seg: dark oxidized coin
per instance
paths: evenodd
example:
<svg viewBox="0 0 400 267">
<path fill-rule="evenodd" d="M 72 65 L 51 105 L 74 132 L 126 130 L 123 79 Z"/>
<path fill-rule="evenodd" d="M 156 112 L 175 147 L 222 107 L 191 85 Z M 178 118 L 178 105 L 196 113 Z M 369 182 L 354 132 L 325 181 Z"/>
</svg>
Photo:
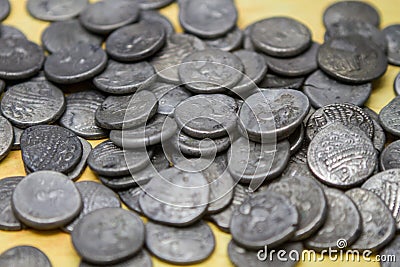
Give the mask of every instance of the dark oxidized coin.
<svg viewBox="0 0 400 267">
<path fill-rule="evenodd" d="M 151 257 L 146 250 L 142 249 L 141 251 L 137 253 L 134 257 L 119 263 L 109 265 L 109 264 L 106 266 L 111 267 L 151 267 L 153 266 Z M 88 263 L 81 261 L 79 267 L 98 267 L 98 265 Z"/>
<path fill-rule="evenodd" d="M 175 1 L 176 0 L 138 0 L 139 5 L 142 10 L 159 9 L 169 5 Z"/>
<path fill-rule="evenodd" d="M 238 49 L 242 44 L 243 37 L 243 33 L 239 28 L 235 27 L 234 29 L 229 32 L 225 35 L 221 37 L 210 39 L 203 39 L 204 42 L 211 48 L 219 49 L 225 51 L 232 51 Z"/>
<path fill-rule="evenodd" d="M 396 65 L 400 65 L 400 24 L 395 24 L 385 27 L 382 31 L 388 44 L 387 51 L 388 60 L 390 64 Z"/>
<path fill-rule="evenodd" d="M 368 107 L 363 107 L 363 111 L 369 115 L 373 122 L 374 126 L 374 132 L 373 143 L 375 148 L 380 152 L 383 150 L 386 144 L 386 134 L 382 127 L 381 126 L 379 120 L 379 115 Z"/>
<path fill-rule="evenodd" d="M 92 147 L 90 143 L 86 140 L 80 137 L 79 138 L 80 142 L 81 140 L 82 147 L 83 153 L 82 151 L 82 156 L 80 161 L 74 169 L 68 173 L 67 174 L 68 178 L 74 181 L 80 177 L 85 170 L 85 169 L 87 165 L 87 160 L 89 155 L 92 150 Z"/>
<path fill-rule="evenodd" d="M 118 191 L 117 192 L 122 202 L 130 209 L 138 213 L 138 214 L 142 214 L 142 211 L 140 207 L 139 201 L 140 197 L 145 191 L 145 186 L 137 186 L 126 190 Z"/>
<path fill-rule="evenodd" d="M 399 168 L 400 164 L 400 140 L 392 143 L 387 146 L 382 152 L 380 156 L 380 168 L 382 171 Z"/>
<path fill-rule="evenodd" d="M 380 264 L 381 267 L 397 267 L 398 263 L 393 259 L 398 259 L 400 256 L 400 237 L 398 234 L 391 243 L 384 249 L 380 252 L 380 256 L 383 258 L 393 257 L 392 258 L 392 260 L 384 261 L 383 260 Z"/>
<path fill-rule="evenodd" d="M 29 0 L 27 3 L 27 8 L 30 14 L 34 17 L 41 20 L 52 21 L 66 20 L 77 16 L 81 13 L 88 4 L 88 0 L 73 0 L 69 1 L 59 0 Z"/>
<path fill-rule="evenodd" d="M 2 116 L 0 114 L 0 161 L 6 157 L 10 151 L 13 143 L 14 134 L 13 132 L 13 128 L 10 122 Z"/>
<path fill-rule="evenodd" d="M 0 0 L 0 21 L 2 21 L 6 18 L 7 18 L 9 14 L 11 9 L 10 4 L 8 0 Z"/>
<path fill-rule="evenodd" d="M 24 130 L 16 127 L 14 126 L 13 125 L 14 138 L 12 148 L 12 150 L 20 150 L 20 141 L 22 134 Z"/>
<path fill-rule="evenodd" d="M 282 89 L 300 89 L 303 84 L 305 78 L 301 77 L 286 77 L 268 73 L 257 85 L 261 88 Z"/>
<path fill-rule="evenodd" d="M 7 178 L 0 179 L 0 212 L 2 215 L 0 218 L 0 230 L 12 231 L 21 230 L 22 226 L 18 219 L 15 216 L 12 209 L 11 201 L 14 190 L 17 185 L 24 177 L 11 177 Z"/>
<path fill-rule="evenodd" d="M 18 246 L 7 250 L 0 255 L 0 266 L 14 266 L 45 267 L 51 267 L 52 265 L 50 261 L 46 255 L 40 250 L 34 247 L 30 246 Z"/>
<path fill-rule="evenodd" d="M 386 131 L 395 136 L 400 136 L 400 122 L 399 118 L 400 110 L 400 96 L 398 96 L 395 98 L 382 109 L 379 114 L 379 118 L 381 125 L 385 130 Z"/>
<path fill-rule="evenodd" d="M 173 25 L 169 19 L 157 11 L 149 10 L 148 11 L 142 10 L 140 14 L 140 21 L 143 21 L 149 23 L 147 24 L 159 23 L 163 26 L 167 36 L 169 36 L 175 33 L 175 30 Z M 151 1 L 154 2 L 153 0 Z"/>
<path fill-rule="evenodd" d="M 0 25 L 0 38 L 8 39 L 9 38 L 18 38 L 27 39 L 25 35 L 18 29 L 12 26 L 6 25 Z"/>
</svg>

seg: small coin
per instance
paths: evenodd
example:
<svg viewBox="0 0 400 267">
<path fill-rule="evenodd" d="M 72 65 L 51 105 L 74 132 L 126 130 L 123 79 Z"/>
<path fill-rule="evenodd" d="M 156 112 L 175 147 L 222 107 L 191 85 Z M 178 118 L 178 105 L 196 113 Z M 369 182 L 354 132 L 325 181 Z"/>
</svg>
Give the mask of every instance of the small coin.
<svg viewBox="0 0 400 267">
<path fill-rule="evenodd" d="M 290 154 L 292 155 L 296 153 L 299 149 L 301 149 L 303 142 L 305 138 L 305 128 L 303 122 L 296 130 L 293 134 L 288 137 L 288 140 L 290 144 Z"/>
<path fill-rule="evenodd" d="M 329 249 L 344 249 L 351 246 L 360 236 L 362 229 L 362 224 L 361 217 L 356 205 L 354 203 L 349 197 L 339 190 L 328 188 L 324 188 L 325 193 L 328 205 L 328 211 L 327 218 L 323 226 L 318 231 L 316 234 L 304 242 L 305 246 L 318 252 Z"/>
<path fill-rule="evenodd" d="M 153 266 L 151 257 L 146 250 L 142 249 L 141 251 L 137 253 L 134 257 L 122 262 L 114 264 L 108 265 L 106 266 L 111 267 L 136 267 L 140 266 L 141 267 L 151 267 Z M 98 265 L 92 265 L 92 264 L 81 261 L 79 267 L 98 267 Z"/>
<path fill-rule="evenodd" d="M 45 230 L 56 229 L 65 225 L 75 218 L 82 209 L 82 200 L 79 192 L 72 181 L 66 176 L 60 173 L 52 171 L 41 171 L 30 174 L 20 181 L 14 190 L 12 197 L 12 206 L 15 216 L 24 224 L 34 229 Z"/>
<path fill-rule="evenodd" d="M 68 50 L 63 50 L 49 55 L 44 65 L 44 70 L 47 78 L 51 81 L 62 84 L 71 84 L 81 82 L 92 78 L 103 71 L 106 67 L 107 63 L 107 54 L 98 46 L 84 43 L 80 43 Z"/>
<path fill-rule="evenodd" d="M 87 160 L 89 155 L 92 150 L 92 147 L 90 143 L 84 139 L 79 137 L 80 142 L 81 140 L 82 148 L 82 156 L 80 161 L 75 168 L 75 169 L 68 173 L 67 174 L 67 175 L 70 179 L 74 181 L 78 179 L 83 173 L 84 172 L 87 165 Z"/>
<path fill-rule="evenodd" d="M 179 77 L 183 84 L 192 92 L 200 94 L 224 92 L 228 89 L 234 87 L 243 77 L 243 72 L 244 68 L 240 59 L 233 54 L 216 49 L 206 49 L 204 50 L 194 52 L 184 58 L 178 68 Z"/>
<path fill-rule="evenodd" d="M 380 264 L 381 267 L 397 267 L 398 264 L 397 263 L 395 259 L 398 259 L 400 256 L 400 236 L 398 235 L 396 235 L 396 236 L 392 242 L 385 248 L 380 252 L 380 256 L 383 258 L 389 259 L 388 256 L 392 257 L 392 260 L 384 261 L 383 260 Z"/>
<path fill-rule="evenodd" d="M 211 139 L 207 138 L 203 139 L 198 139 L 191 137 L 187 135 L 181 131 L 178 135 L 178 146 L 180 151 L 184 154 L 195 157 L 201 157 L 201 156 L 205 157 L 214 155 L 222 152 L 227 150 L 230 146 L 231 140 L 229 136 L 215 139 Z"/>
<path fill-rule="evenodd" d="M 11 9 L 10 4 L 8 0 L 0 0 L 0 21 L 2 21 L 7 18 L 10 13 Z"/>
<path fill-rule="evenodd" d="M 20 141 L 22 134 L 24 130 L 17 127 L 13 126 L 14 138 L 12 148 L 12 150 L 20 150 Z"/>
<path fill-rule="evenodd" d="M 391 212 L 386 206 L 384 202 L 375 194 L 365 189 L 356 188 L 346 192 L 346 195 L 352 199 L 356 205 L 361 215 L 362 221 L 362 232 L 358 240 L 350 247 L 353 249 L 362 250 L 378 251 L 389 243 L 394 238 L 396 230 L 396 224 Z"/>
<path fill-rule="evenodd" d="M 0 114 L 0 161 L 6 157 L 10 151 L 13 144 L 14 133 L 13 132 L 13 128 L 10 122 L 2 116 Z"/>
<path fill-rule="evenodd" d="M 308 169 L 308 165 L 307 154 L 308 152 L 309 142 L 306 137 L 302 142 L 301 146 L 297 152 L 292 155 L 291 156 L 289 162 L 292 163 L 303 164 L 307 166 Z"/>
<path fill-rule="evenodd" d="M 7 231 L 16 231 L 22 229 L 22 225 L 15 216 L 12 209 L 11 201 L 13 192 L 15 188 L 18 184 L 24 177 L 7 177 L 9 178 L 4 178 L 0 180 L 0 196 L 1 194 L 0 203 L 0 212 L 2 215 L 0 219 L 0 229 Z M 1 263 L 1 258 L 0 261 Z"/>
<path fill-rule="evenodd" d="M 50 261 L 46 255 L 40 250 L 34 247 L 30 246 L 19 246 L 8 249 L 0 255 L 0 266 L 14 266 L 45 267 L 51 267 L 52 265 Z"/>
<path fill-rule="evenodd" d="M 400 141 L 395 141 L 387 146 L 382 152 L 380 156 L 380 168 L 382 171 L 399 168 L 400 164 Z"/>
<path fill-rule="evenodd" d="M 400 95 L 400 72 L 396 77 L 394 83 L 394 88 L 396 95 Z"/>
<path fill-rule="evenodd" d="M 381 125 L 384 129 L 386 131 L 391 134 L 395 136 L 400 136 L 400 126 L 398 123 L 398 116 L 400 113 L 400 97 L 398 96 L 395 98 L 382 109 L 379 114 L 379 118 Z"/>
<path fill-rule="evenodd" d="M 215 248 L 215 237 L 210 227 L 205 222 L 201 221 L 188 227 L 180 228 L 158 224 L 149 221 L 146 225 L 146 247 L 158 258 L 169 263 L 182 265 L 193 264 L 201 262 L 208 258 L 211 255 Z M 170 247 L 173 243 L 174 248 L 172 251 Z"/>
<path fill-rule="evenodd" d="M 175 1 L 176 0 L 139 0 L 137 1 L 141 9 L 144 10 L 159 9 L 169 5 Z"/>
<path fill-rule="evenodd" d="M 34 43 L 22 38 L 14 38 L 11 37 L 7 38 L 0 38 L 1 55 L 0 55 L 2 59 L 0 63 L 0 79 L 12 80 L 25 79 L 35 75 L 39 72 L 42 67 L 45 58 L 44 53 L 41 47 Z"/>
<path fill-rule="evenodd" d="M 243 43 L 243 48 L 246 50 L 251 51 L 255 51 L 256 49 L 251 39 L 251 32 L 252 28 L 254 25 L 254 23 L 249 25 L 244 29 L 243 34 L 244 34 Z"/>
<path fill-rule="evenodd" d="M 169 19 L 163 15 L 156 11 L 150 10 L 143 10 L 143 7 L 140 13 L 140 21 L 143 21 L 149 23 L 147 24 L 159 23 L 163 26 L 166 33 L 168 37 L 176 32 L 173 25 Z"/>
<path fill-rule="evenodd" d="M 2 80 L 0 80 L 0 96 L 2 94 L 6 86 L 5 82 Z"/>
<path fill-rule="evenodd" d="M 19 38 L 23 39 L 27 39 L 25 35 L 18 29 L 12 26 L 6 25 L 0 25 L 0 38 L 8 39 L 9 38 L 13 38 L 17 39 Z"/>
<path fill-rule="evenodd" d="M 210 39 L 203 39 L 206 45 L 210 47 L 210 48 L 219 49 L 223 51 L 227 51 L 227 52 L 235 50 L 241 47 L 243 38 L 243 33 L 239 28 L 235 27 L 234 29 L 230 31 L 225 35 L 221 37 Z"/>
<path fill-rule="evenodd" d="M 386 144 L 386 134 L 382 127 L 381 126 L 379 120 L 379 115 L 372 110 L 367 107 L 363 107 L 363 111 L 369 115 L 373 122 L 374 126 L 374 132 L 373 143 L 375 148 L 380 152 L 383 150 Z"/>
<path fill-rule="evenodd" d="M 154 69 L 149 63 L 144 61 L 132 64 L 128 64 L 120 63 L 109 59 L 107 67 L 103 73 L 94 78 L 93 82 L 97 89 L 110 94 L 128 94 L 135 93 L 138 89 L 143 88 L 147 88 L 153 84 L 157 77 Z"/>
<path fill-rule="evenodd" d="M 88 5 L 81 13 L 79 17 L 80 22 L 84 27 L 93 32 L 101 34 L 107 34 L 123 26 L 136 22 L 139 18 L 139 14 L 140 10 L 139 7 L 135 1 L 123 0 L 104 0 Z"/>
<path fill-rule="evenodd" d="M 83 217 L 75 227 L 71 235 L 73 246 L 84 261 L 92 264 L 107 265 L 118 263 L 127 260 L 140 251 L 144 244 L 145 232 L 145 228 L 143 223 L 139 216 L 132 212 L 119 208 L 102 208 L 94 211 Z"/>
<path fill-rule="evenodd" d="M 227 0 L 204 0 L 200 3 L 195 1 L 190 1 L 184 0 L 178 2 L 179 6 L 179 18 L 180 24 L 185 31 L 187 32 L 203 38 L 214 38 L 223 36 L 235 27 L 238 17 L 238 13 L 233 1 Z"/>
<path fill-rule="evenodd" d="M 137 23 L 131 25 L 125 26 L 118 29 L 109 35 L 106 41 L 106 50 L 109 55 L 116 60 L 120 61 L 129 62 L 139 61 L 150 57 L 160 50 L 164 45 L 166 41 L 166 33 L 163 26 L 158 23 L 151 24 L 141 23 Z"/>
<path fill-rule="evenodd" d="M 134 211 L 137 213 L 142 215 L 142 211 L 140 207 L 139 200 L 141 196 L 145 191 L 145 186 L 139 186 L 137 187 L 133 187 L 129 189 L 121 191 L 117 191 L 118 194 L 121 200 L 129 209 Z"/>
<path fill-rule="evenodd" d="M 305 79 L 304 77 L 286 77 L 268 73 L 258 84 L 260 88 L 281 89 L 300 89 L 302 86 Z"/>
<path fill-rule="evenodd" d="M 88 0 L 74 0 L 70 1 L 58 0 L 28 0 L 27 3 L 27 7 L 29 14 L 39 20 L 52 21 L 58 21 L 70 19 L 77 16 L 84 10 L 88 3 Z"/>
<path fill-rule="evenodd" d="M 388 26 L 382 30 L 388 45 L 387 48 L 387 54 L 389 63 L 398 66 L 400 65 L 400 24 L 394 24 Z"/>
</svg>

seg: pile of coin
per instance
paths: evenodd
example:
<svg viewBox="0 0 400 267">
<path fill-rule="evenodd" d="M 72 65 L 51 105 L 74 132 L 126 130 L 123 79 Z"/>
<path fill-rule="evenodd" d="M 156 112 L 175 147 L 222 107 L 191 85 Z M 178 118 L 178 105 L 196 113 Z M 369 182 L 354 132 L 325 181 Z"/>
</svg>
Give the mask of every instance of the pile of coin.
<svg viewBox="0 0 400 267">
<path fill-rule="evenodd" d="M 302 252 L 305 248 L 320 252 L 330 249 L 350 249 L 365 251 L 400 254 L 399 239 L 394 236 L 400 225 L 398 189 L 400 185 L 399 141 L 394 141 L 385 148 L 387 141 L 400 138 L 400 96 L 395 98 L 378 114 L 364 106 L 373 90 L 373 82 L 384 74 L 389 64 L 400 65 L 400 25 L 391 25 L 381 31 L 379 12 L 364 2 L 342 1 L 328 7 L 322 17 L 326 28 L 325 43 L 318 44 L 305 24 L 289 17 L 272 17 L 255 22 L 242 31 L 237 25 L 238 12 L 232 0 L 178 0 L 180 24 L 186 33 L 176 33 L 170 21 L 155 10 L 171 4 L 174 0 L 105 0 L 90 4 L 85 0 L 28 0 L 27 9 L 34 18 L 51 22 L 42 35 L 42 46 L 32 43 L 18 29 L 0 24 L 0 111 L 0 160 L 5 158 L 11 149 L 21 151 L 27 177 L 9 177 L 0 180 L 0 230 L 12 231 L 24 229 L 49 230 L 60 229 L 71 234 L 72 244 L 82 259 L 80 266 L 152 266 L 150 254 L 172 264 L 192 264 L 206 260 L 213 252 L 216 244 L 214 234 L 206 220 L 233 236 L 226 251 L 235 266 L 266 266 L 257 256 L 260 249 L 268 248 Z M 33 247 L 14 247 L 0 255 L 0 266 L 52 266 L 45 254 Z M 78 181 L 87 164 L 97 176 L 98 182 Z M 11 8 L 7 0 L 0 0 L 0 20 L 6 18 Z M 297 261 L 281 262 L 275 256 L 266 260 L 275 266 L 294 266 Z M 93 149 L 88 140 L 105 139 Z M 400 73 L 394 84 L 396 93 L 400 93 Z M 145 225 L 139 215 L 149 220 Z M 122 201 L 129 210 L 121 209 Z"/>
</svg>

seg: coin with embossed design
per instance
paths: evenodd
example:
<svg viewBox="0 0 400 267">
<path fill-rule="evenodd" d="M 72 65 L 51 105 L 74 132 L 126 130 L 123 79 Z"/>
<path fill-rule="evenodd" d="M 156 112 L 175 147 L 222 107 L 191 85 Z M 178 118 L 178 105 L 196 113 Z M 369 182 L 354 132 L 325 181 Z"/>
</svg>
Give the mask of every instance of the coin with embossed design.
<svg viewBox="0 0 400 267">
<path fill-rule="evenodd" d="M 381 125 L 386 131 L 395 136 L 400 136 L 400 122 L 399 118 L 400 110 L 400 96 L 398 96 L 392 100 L 384 107 L 382 109 L 379 114 L 379 118 Z"/>
<path fill-rule="evenodd" d="M 14 266 L 45 267 L 51 267 L 52 265 L 50 261 L 46 255 L 40 250 L 34 247 L 30 246 L 19 246 L 8 249 L 0 255 L 0 266 Z"/>
<path fill-rule="evenodd" d="M 13 131 L 13 127 L 9 121 L 2 116 L 0 114 L 0 161 L 6 157 L 10 151 L 13 143 L 14 134 Z"/>
<path fill-rule="evenodd" d="M 388 145 L 382 152 L 380 156 L 380 169 L 383 171 L 391 169 L 395 169 L 400 167 L 400 140 L 398 140 Z"/>
</svg>

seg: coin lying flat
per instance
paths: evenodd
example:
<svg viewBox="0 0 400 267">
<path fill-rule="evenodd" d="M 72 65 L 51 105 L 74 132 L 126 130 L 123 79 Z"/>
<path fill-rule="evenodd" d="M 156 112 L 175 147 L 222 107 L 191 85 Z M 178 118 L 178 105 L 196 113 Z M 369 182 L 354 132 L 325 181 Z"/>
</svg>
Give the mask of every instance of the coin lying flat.
<svg viewBox="0 0 400 267">
<path fill-rule="evenodd" d="M 50 261 L 46 255 L 40 250 L 34 247 L 30 246 L 19 246 L 8 249 L 0 255 L 0 266 L 18 266 L 41 267 L 51 267 L 52 265 Z"/>
<path fill-rule="evenodd" d="M 141 9 L 144 10 L 159 9 L 169 5 L 175 1 L 173 0 L 139 0 L 137 1 Z"/>
<path fill-rule="evenodd" d="M 108 265 L 124 261 L 130 258 L 140 251 L 144 243 L 145 233 L 145 228 L 143 223 L 139 216 L 132 212 L 119 208 L 102 208 L 94 211 L 83 217 L 75 227 L 71 235 L 73 246 L 84 261 L 93 264 Z"/>
<path fill-rule="evenodd" d="M 215 237 L 210 227 L 202 221 L 190 226 L 182 228 L 167 226 L 150 222 L 146 223 L 146 247 L 158 258 L 172 264 L 193 264 L 198 263 L 206 259 L 211 255 L 215 248 Z M 175 249 L 170 249 L 172 245 Z"/>
<path fill-rule="evenodd" d="M 232 51 L 238 49 L 242 44 L 243 37 L 243 33 L 239 28 L 235 27 L 234 29 L 230 31 L 225 35 L 224 36 L 211 39 L 203 39 L 204 42 L 211 48 L 219 49 L 223 51 Z"/>
<path fill-rule="evenodd" d="M 149 23 L 147 24 L 159 23 L 163 26 L 167 36 L 169 36 L 175 33 L 175 30 L 173 25 L 169 19 L 163 15 L 156 11 L 150 10 L 141 10 L 140 15 L 140 21 L 143 21 Z"/>
<path fill-rule="evenodd" d="M 286 77 L 268 73 L 258 84 L 260 88 L 281 89 L 300 89 L 305 79 L 302 77 Z"/>
<path fill-rule="evenodd" d="M 380 252 L 380 254 L 382 258 L 385 257 L 388 259 L 389 256 L 393 256 L 393 258 L 392 259 L 387 261 L 383 261 L 380 263 L 381 267 L 397 267 L 397 263 L 396 260 L 394 260 L 393 259 L 397 259 L 400 257 L 399 253 L 400 249 L 400 237 L 397 235 L 391 243 L 384 249 Z"/>
<path fill-rule="evenodd" d="M 6 157 L 10 151 L 13 143 L 14 134 L 13 132 L 13 128 L 10 122 L 2 116 L 0 114 L 0 161 Z"/>
<path fill-rule="evenodd" d="M 395 65 L 400 65 L 400 48 L 399 44 L 400 40 L 400 25 L 398 24 L 394 24 L 388 26 L 382 30 L 383 33 L 388 44 L 387 50 L 388 54 L 387 53 L 389 63 Z"/>
<path fill-rule="evenodd" d="M 318 252 L 324 250 L 331 248 L 332 249 L 344 249 L 352 245 L 360 236 L 362 229 L 361 217 L 356 205 L 354 203 L 349 197 L 339 190 L 328 188 L 324 188 L 325 193 L 328 205 L 328 211 L 327 218 L 324 225 L 320 228 L 316 234 L 304 242 L 305 246 Z"/>
<path fill-rule="evenodd" d="M 14 190 L 12 197 L 12 206 L 15 216 L 24 224 L 35 229 L 44 230 L 56 229 L 65 225 L 75 218 L 82 209 L 82 200 L 79 192 L 72 181 L 66 176 L 60 173 L 52 171 L 41 171 L 30 174 L 20 181 Z"/>
<path fill-rule="evenodd" d="M 363 107 L 363 111 L 369 115 L 373 122 L 374 126 L 374 130 L 373 143 L 375 148 L 380 152 L 383 150 L 386 144 L 386 134 L 382 127 L 381 126 L 379 120 L 379 115 L 375 112 L 367 107 Z"/>
<path fill-rule="evenodd" d="M 179 18 L 180 24 L 185 31 L 187 32 L 203 38 L 213 38 L 223 36 L 235 27 L 238 17 L 238 12 L 233 2 L 229 0 L 213 0 L 193 1 L 182 0 L 178 2 L 179 6 Z"/>
<path fill-rule="evenodd" d="M 214 139 L 208 139 L 210 138 L 202 139 L 197 139 L 185 134 L 181 131 L 178 135 L 178 142 L 179 150 L 184 154 L 195 157 L 209 156 L 220 153 L 228 149 L 231 143 L 230 137 L 225 137 Z"/>
<path fill-rule="evenodd" d="M 68 178 L 74 181 L 78 179 L 83 173 L 84 172 L 87 165 L 87 161 L 88 157 L 92 150 L 92 146 L 91 145 L 88 141 L 84 139 L 79 137 L 80 142 L 81 140 L 82 148 L 82 156 L 80 161 L 73 170 L 68 173 L 67 174 Z"/>
<path fill-rule="evenodd" d="M 380 156 L 380 169 L 383 171 L 391 169 L 395 169 L 399 167 L 400 161 L 400 156 L 399 158 L 400 152 L 400 141 L 395 141 L 387 146 L 382 152 Z"/>
<path fill-rule="evenodd" d="M 8 39 L 9 38 L 16 38 L 27 39 L 25 35 L 18 29 L 12 26 L 6 25 L 0 25 L 0 38 Z"/>
<path fill-rule="evenodd" d="M 111 267 L 138 267 L 136 266 L 145 267 L 151 267 L 153 266 L 151 257 L 146 250 L 142 249 L 141 251 L 137 253 L 134 257 L 119 263 L 108 265 L 106 266 Z M 87 263 L 83 261 L 82 260 L 79 266 L 80 267 L 97 267 L 98 265 Z"/>
<path fill-rule="evenodd" d="M 400 113 L 400 97 L 398 96 L 395 98 L 382 109 L 379 114 L 379 118 L 381 125 L 385 130 L 386 131 L 395 136 L 400 136 L 400 125 L 398 120 L 398 116 Z"/>
<path fill-rule="evenodd" d="M 13 231 L 21 230 L 22 226 L 15 216 L 12 210 L 11 199 L 15 188 L 18 184 L 24 177 L 7 177 L 9 178 L 4 178 L 0 180 L 0 212 L 2 215 L 0 219 L 0 230 Z"/>
<path fill-rule="evenodd" d="M 0 0 L 0 21 L 2 21 L 6 18 L 7 18 L 9 14 L 11 9 L 10 4 L 8 0 Z"/>
<path fill-rule="evenodd" d="M 70 1 L 56 0 L 28 0 L 27 3 L 27 9 L 31 16 L 35 17 L 36 19 L 48 21 L 57 21 L 66 20 L 78 16 L 84 9 L 87 6 L 88 2 L 87 0 L 74 0 Z"/>
</svg>

